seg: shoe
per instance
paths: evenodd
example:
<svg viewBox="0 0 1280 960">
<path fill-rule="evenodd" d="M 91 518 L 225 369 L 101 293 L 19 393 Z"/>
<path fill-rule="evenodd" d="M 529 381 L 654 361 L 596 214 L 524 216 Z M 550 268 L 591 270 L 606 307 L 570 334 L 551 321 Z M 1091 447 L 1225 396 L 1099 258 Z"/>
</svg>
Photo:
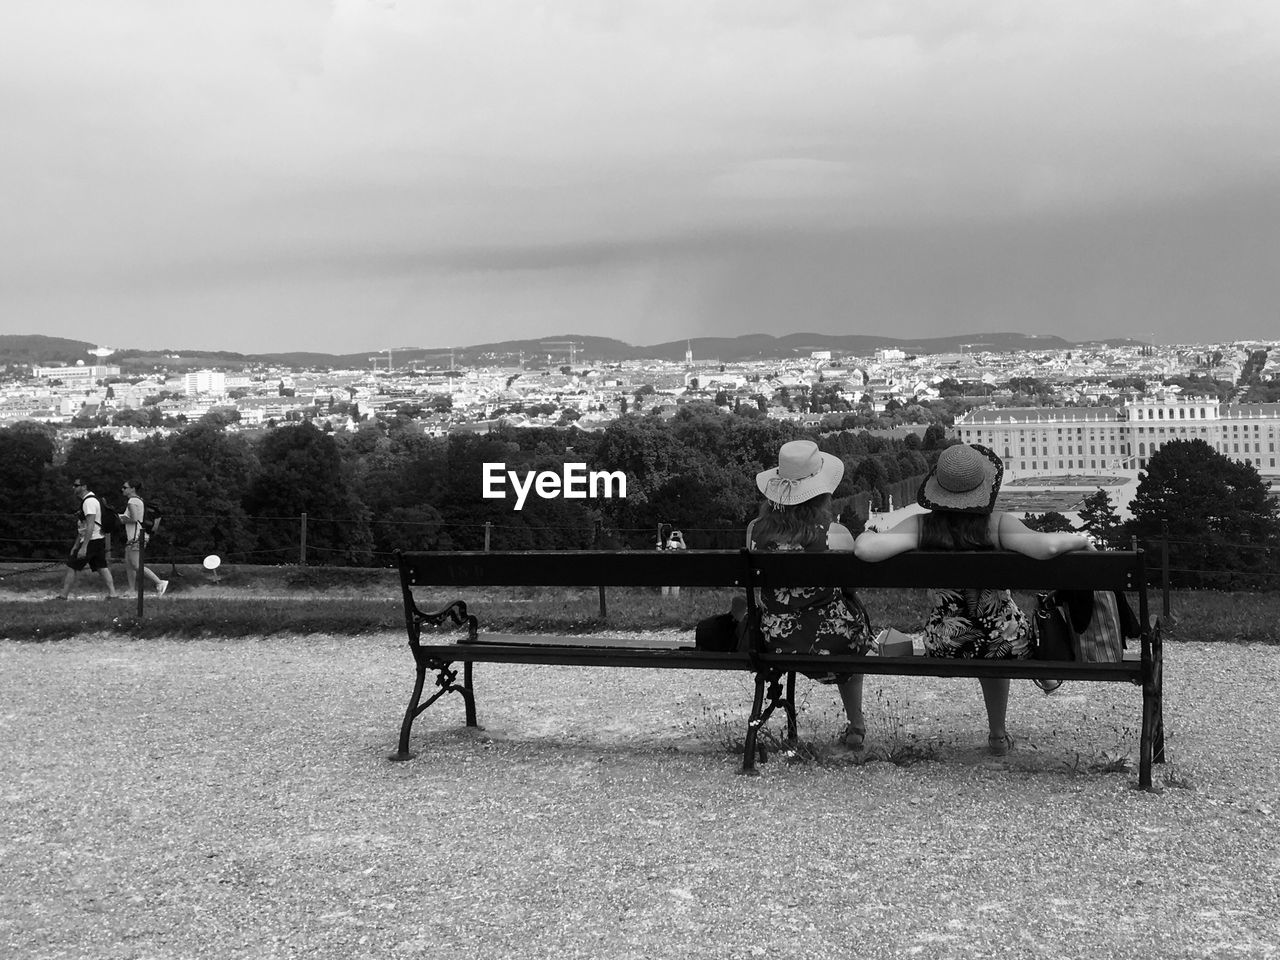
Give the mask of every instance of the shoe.
<svg viewBox="0 0 1280 960">
<path fill-rule="evenodd" d="M 168 588 L 170 580 L 161 580 L 157 583 L 156 590 L 157 596 L 163 596 Z"/>
<path fill-rule="evenodd" d="M 1047 695 L 1052 693 L 1061 687 L 1063 681 L 1059 680 L 1045 679 L 1035 678 L 1032 682 L 1043 691 Z"/>
<path fill-rule="evenodd" d="M 995 756 L 1006 756 L 1016 741 L 1011 736 L 1007 734 L 988 737 L 988 751 Z"/>
<path fill-rule="evenodd" d="M 850 722 L 845 728 L 838 740 L 838 744 L 846 749 L 856 752 L 863 750 L 865 746 L 866 730 L 865 726 L 856 726 Z"/>
</svg>

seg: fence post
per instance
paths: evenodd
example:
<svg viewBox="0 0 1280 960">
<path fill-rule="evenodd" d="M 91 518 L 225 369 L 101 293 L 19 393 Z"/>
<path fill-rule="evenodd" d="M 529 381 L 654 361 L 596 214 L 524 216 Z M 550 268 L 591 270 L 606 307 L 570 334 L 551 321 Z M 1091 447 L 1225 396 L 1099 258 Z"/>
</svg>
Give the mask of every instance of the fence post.
<svg viewBox="0 0 1280 960">
<path fill-rule="evenodd" d="M 307 514 L 305 511 L 300 514 L 300 564 L 304 566 L 307 565 Z"/>
<path fill-rule="evenodd" d="M 491 534 L 492 522 L 486 521 L 484 525 L 484 552 L 489 552 L 490 550 Z"/>
<path fill-rule="evenodd" d="M 1162 521 L 1162 587 L 1163 617 L 1167 620 L 1170 616 L 1170 557 L 1168 531 L 1168 521 Z"/>
<path fill-rule="evenodd" d="M 607 620 L 607 610 L 606 587 L 602 584 L 598 586 L 599 596 L 599 614 L 601 621 Z M 602 536 L 602 520 L 596 519 L 594 526 L 593 548 L 599 549 Z"/>
</svg>

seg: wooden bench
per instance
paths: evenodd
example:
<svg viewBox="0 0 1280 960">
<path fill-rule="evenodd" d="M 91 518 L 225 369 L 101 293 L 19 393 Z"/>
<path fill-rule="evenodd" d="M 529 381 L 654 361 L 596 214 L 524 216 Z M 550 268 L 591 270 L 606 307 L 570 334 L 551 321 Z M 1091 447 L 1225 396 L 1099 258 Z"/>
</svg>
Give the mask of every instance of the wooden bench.
<svg viewBox="0 0 1280 960">
<path fill-rule="evenodd" d="M 416 682 L 402 722 L 396 760 L 412 759 L 409 746 L 413 720 L 440 697 L 453 692 L 463 697 L 467 726 L 477 726 L 473 671 L 476 662 L 695 670 L 735 670 L 755 673 L 755 694 L 746 732 L 742 772 L 755 772 L 758 733 L 778 707 L 786 713 L 788 738 L 796 739 L 795 675 L 801 671 L 979 678 L 1018 678 L 1129 682 L 1142 687 L 1142 716 L 1139 749 L 1139 787 L 1150 789 L 1152 762 L 1163 762 L 1162 649 L 1159 624 L 1149 617 L 1143 551 L 1073 553 L 1045 562 L 1006 552 L 909 552 L 879 563 L 862 562 L 849 553 L 765 553 L 744 551 L 621 552 L 598 551 L 458 552 L 402 552 L 398 559 L 409 644 L 416 664 Z M 601 638 L 485 640 L 462 598 L 434 611 L 420 610 L 413 591 L 471 586 L 658 587 L 666 585 L 745 589 L 754 623 L 757 589 L 807 585 L 863 588 L 998 587 L 1032 591 L 1056 589 L 1119 590 L 1137 594 L 1142 637 L 1121 663 L 1024 660 L 964 660 L 926 657 L 878 657 L 783 656 L 764 652 L 758 631 L 744 651 L 718 652 L 607 641 Z M 424 701 L 422 697 L 428 670 L 436 672 L 435 691 Z M 921 612 L 904 610 L 904 619 Z"/>
</svg>

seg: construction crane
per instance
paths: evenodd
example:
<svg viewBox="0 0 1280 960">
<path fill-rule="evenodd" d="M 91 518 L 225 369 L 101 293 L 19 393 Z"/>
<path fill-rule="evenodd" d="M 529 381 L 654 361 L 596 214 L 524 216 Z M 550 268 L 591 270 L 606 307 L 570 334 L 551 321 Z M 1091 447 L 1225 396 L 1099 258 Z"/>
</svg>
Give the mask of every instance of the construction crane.
<svg viewBox="0 0 1280 960">
<path fill-rule="evenodd" d="M 567 347 L 569 355 L 569 364 L 571 367 L 575 364 L 576 358 L 576 348 L 583 344 L 570 340 L 557 340 L 555 341 L 539 341 L 540 345 L 556 347 Z"/>
</svg>

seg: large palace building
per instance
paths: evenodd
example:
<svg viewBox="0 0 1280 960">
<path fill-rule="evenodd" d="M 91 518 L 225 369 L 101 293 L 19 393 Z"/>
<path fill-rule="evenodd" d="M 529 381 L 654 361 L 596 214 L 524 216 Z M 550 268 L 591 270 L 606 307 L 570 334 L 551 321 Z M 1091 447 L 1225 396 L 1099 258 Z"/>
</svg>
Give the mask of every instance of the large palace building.
<svg viewBox="0 0 1280 960">
<path fill-rule="evenodd" d="M 1254 404 L 1225 404 L 1216 400 L 1191 398 L 1174 400 L 1141 400 L 1126 402 L 1123 407 L 1057 408 L 978 408 L 957 419 L 952 434 L 960 440 L 987 445 L 1003 458 L 1007 470 L 1015 476 L 1050 475 L 1083 470 L 1119 471 L 1130 474 L 1146 467 L 1151 455 L 1169 440 L 1200 438 L 1229 458 L 1255 466 L 1262 475 L 1279 476 L 1277 447 L 1280 431 L 1280 403 Z"/>
</svg>

